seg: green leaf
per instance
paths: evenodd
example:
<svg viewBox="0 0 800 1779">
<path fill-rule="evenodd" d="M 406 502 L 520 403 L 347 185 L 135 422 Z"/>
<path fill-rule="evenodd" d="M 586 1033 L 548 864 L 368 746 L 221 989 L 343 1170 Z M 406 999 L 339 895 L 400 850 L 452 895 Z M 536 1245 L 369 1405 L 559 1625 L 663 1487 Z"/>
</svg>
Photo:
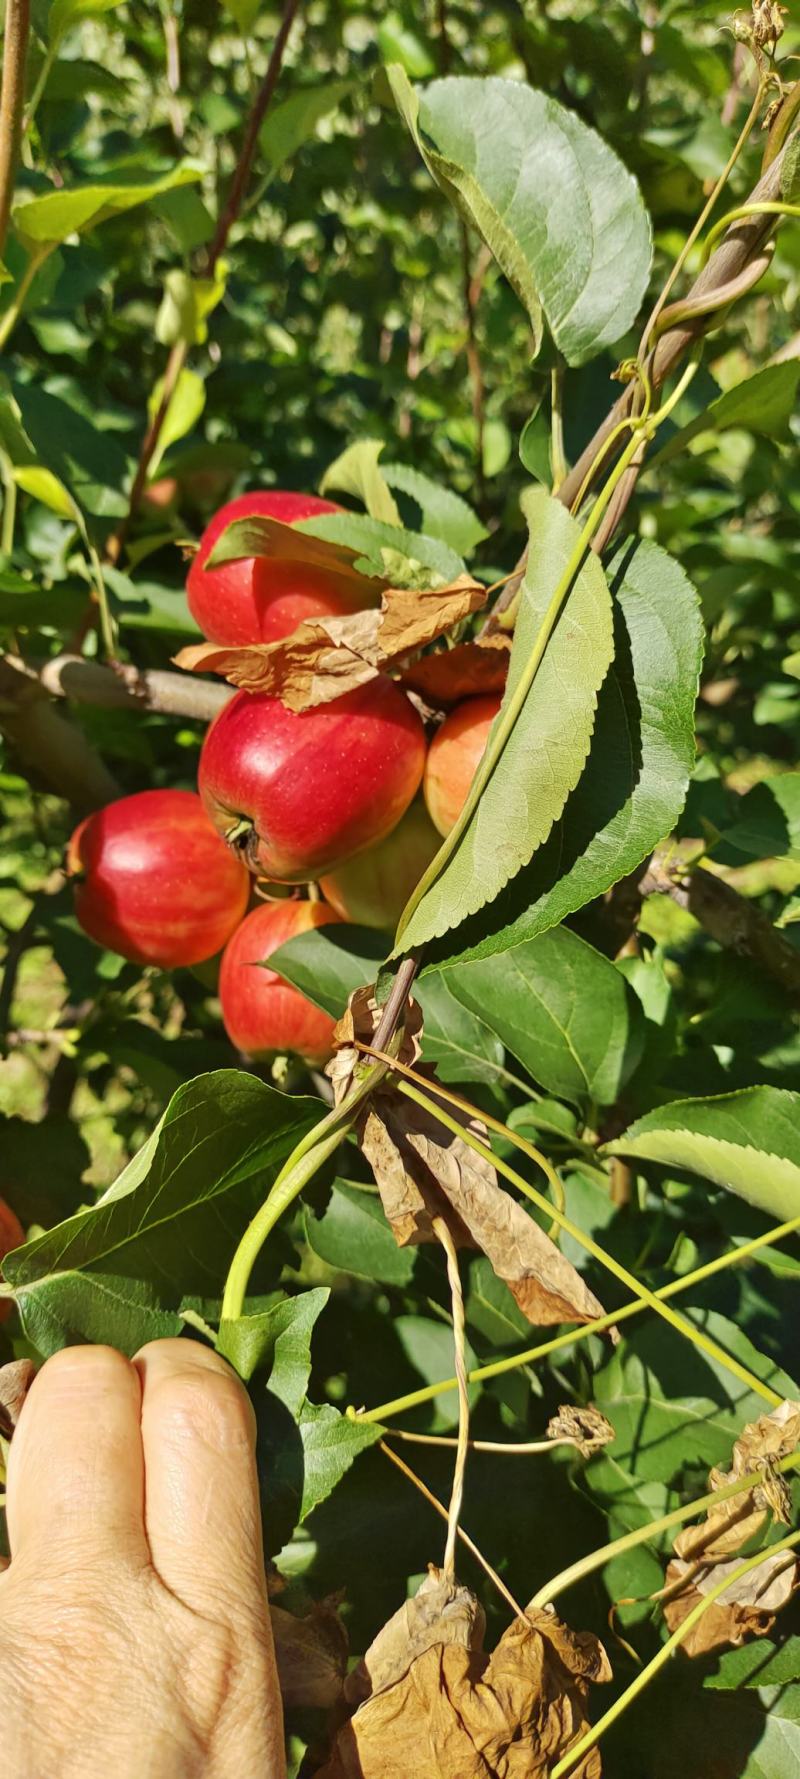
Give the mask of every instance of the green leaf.
<svg viewBox="0 0 800 1779">
<path fill-rule="evenodd" d="M 386 69 L 397 105 L 434 179 L 484 239 L 530 315 L 537 352 L 541 343 L 543 313 L 556 344 L 569 364 L 579 365 L 619 339 L 634 322 L 647 285 L 651 256 L 651 230 L 636 182 L 610 148 L 577 117 L 544 94 L 516 81 L 494 78 L 449 78 L 434 82 L 417 96 L 401 66 Z"/>
<path fill-rule="evenodd" d="M 410 1284 L 419 1250 L 413 1247 L 399 1248 L 386 1220 L 379 1197 L 370 1191 L 337 1179 L 334 1184 L 329 1205 L 321 1219 L 307 1213 L 305 1224 L 305 1236 L 313 1252 L 329 1266 L 358 1278 L 400 1287 Z"/>
<path fill-rule="evenodd" d="M 18 487 L 62 518 L 73 521 L 77 518 L 75 504 L 61 481 L 49 470 L 41 466 L 26 465 L 13 467 L 12 472 L 13 479 Z"/>
<path fill-rule="evenodd" d="M 438 538 L 464 557 L 468 557 L 474 549 L 488 534 L 485 527 L 469 505 L 461 497 L 415 469 L 399 464 L 381 464 L 382 474 L 390 488 L 396 488 L 416 502 L 420 512 L 419 524 L 423 533 Z"/>
<path fill-rule="evenodd" d="M 420 37 L 407 26 L 398 12 L 391 10 L 379 24 L 377 35 L 378 45 L 383 62 L 399 62 L 412 79 L 425 79 L 434 73 L 435 65 L 427 47 Z"/>
<path fill-rule="evenodd" d="M 400 953 L 441 936 L 493 900 L 545 842 L 584 770 L 594 726 L 597 696 L 613 656 L 612 597 L 598 557 L 589 550 L 561 608 L 521 712 L 482 795 L 453 852 L 401 930 Z M 505 694 L 487 744 L 487 752 L 535 648 L 547 611 L 581 532 L 576 521 L 543 490 L 530 490 L 522 500 L 531 539 Z"/>
<path fill-rule="evenodd" d="M 742 864 L 742 855 L 748 858 L 767 858 L 782 856 L 800 860 L 800 772 L 789 772 L 761 780 L 738 801 L 735 822 L 722 830 L 719 841 L 713 847 L 714 856 L 727 863 Z"/>
<path fill-rule="evenodd" d="M 26 199 L 16 204 L 11 219 L 21 237 L 37 247 L 51 247 L 112 217 L 148 201 L 162 193 L 199 180 L 203 172 L 202 166 L 185 161 L 166 173 L 146 179 L 133 177 L 127 181 L 99 182 Z"/>
<path fill-rule="evenodd" d="M 159 433 L 157 446 L 150 461 L 150 476 L 154 476 L 165 453 L 170 447 L 188 434 L 202 415 L 205 406 L 206 394 L 204 381 L 197 373 L 184 367 L 180 372 Z M 148 411 L 152 420 L 158 412 L 163 390 L 163 379 L 159 379 L 148 398 Z"/>
<path fill-rule="evenodd" d="M 342 80 L 303 89 L 270 109 L 259 133 L 260 148 L 273 175 L 308 141 L 314 137 L 318 123 L 336 109 L 353 89 L 353 82 Z"/>
<path fill-rule="evenodd" d="M 347 552 L 347 558 L 356 571 L 366 575 L 390 579 L 398 585 L 431 585 L 431 572 L 447 583 L 465 571 L 463 560 L 444 543 L 355 513 L 321 515 L 295 524 L 292 530 L 335 545 L 340 552 Z M 278 522 L 267 518 L 247 518 L 234 521 L 224 529 L 209 558 L 210 565 L 251 556 L 273 555 L 272 542 Z"/>
<path fill-rule="evenodd" d="M 270 956 L 270 967 L 335 1018 L 341 1014 L 352 991 L 377 976 L 385 953 L 385 941 L 370 929 L 336 925 L 302 932 Z M 503 1064 L 503 1046 L 487 1024 L 458 1001 L 445 977 L 431 971 L 413 990 L 424 1015 L 424 1052 L 426 1060 L 436 1064 L 441 1080 L 484 1081 L 501 1085 L 509 1080 Z"/>
<path fill-rule="evenodd" d="M 333 490 L 352 495 L 363 503 L 370 517 L 390 526 L 400 526 L 400 516 L 378 462 L 384 447 L 383 440 L 363 439 L 348 447 L 327 469 L 320 483 L 320 492 L 324 495 Z"/>
<path fill-rule="evenodd" d="M 774 366 L 766 366 L 719 396 L 670 438 L 653 462 L 662 465 L 683 451 L 692 440 L 705 433 L 717 434 L 736 428 L 772 438 L 788 438 L 789 424 L 796 405 L 798 383 L 800 379 L 800 360 L 794 359 Z"/>
<path fill-rule="evenodd" d="M 452 1378 L 454 1367 L 453 1331 L 451 1327 L 423 1316 L 405 1315 L 394 1318 L 393 1329 L 411 1366 L 427 1385 Z M 449 1391 L 435 1397 L 432 1402 L 438 1426 L 448 1428 L 457 1425 L 459 1411 L 456 1391 Z M 470 1343 L 466 1341 L 464 1350 L 467 1370 L 476 1369 L 478 1362 Z M 469 1385 L 469 1398 L 473 1406 L 481 1391 L 480 1383 Z"/>
<path fill-rule="evenodd" d="M 623 1154 L 695 1173 L 736 1194 L 781 1223 L 800 1214 L 800 1093 L 763 1085 L 707 1099 L 678 1100 L 645 1115 L 607 1147 L 609 1153 Z"/>
<path fill-rule="evenodd" d="M 800 1636 L 791 1634 L 779 1648 L 762 1638 L 735 1649 L 725 1650 L 720 1654 L 715 1671 L 704 1678 L 704 1686 L 712 1690 L 735 1691 L 742 1687 L 762 1689 L 773 1686 L 785 1686 L 800 1679 Z"/>
<path fill-rule="evenodd" d="M 567 928 L 560 927 L 531 940 L 522 940 L 488 959 L 454 964 L 441 973 L 455 998 L 480 1015 L 538 1084 L 555 1095 L 581 1106 L 592 1100 L 604 1106 L 613 1104 L 642 1054 L 644 1020 L 639 1003 L 616 966 Z"/>
<path fill-rule="evenodd" d="M 208 335 L 207 319 L 225 295 L 227 272 L 227 261 L 217 261 L 214 278 L 195 279 L 182 269 L 175 268 L 166 273 L 164 293 L 156 319 L 156 338 L 163 344 L 170 346 L 181 340 L 189 345 L 204 343 Z"/>
<path fill-rule="evenodd" d="M 31 1241 L 3 1263 L 6 1278 L 14 1287 L 27 1335 L 42 1352 L 49 1353 L 72 1339 L 110 1339 L 129 1352 L 151 1336 L 154 1310 L 174 1308 L 186 1294 L 218 1294 L 244 1226 L 265 1195 L 279 1167 L 320 1114 L 316 1101 L 289 1097 L 240 1072 L 222 1069 L 180 1087 L 148 1142 L 97 1204 Z"/>
<path fill-rule="evenodd" d="M 82 585 L 56 583 L 49 588 L 10 572 L 2 572 L 0 576 L 0 623 L 3 627 L 29 629 L 44 626 L 73 630 L 78 623 L 86 607 L 86 589 Z"/>
<path fill-rule="evenodd" d="M 13 388 L 27 442 L 28 456 L 33 458 L 37 469 L 32 473 L 29 462 L 15 468 L 15 478 L 31 493 L 65 517 L 75 520 L 75 503 L 91 520 L 108 520 L 125 514 L 128 503 L 123 489 L 128 477 L 128 457 L 115 437 L 93 425 L 65 396 L 50 388 L 18 383 Z"/>
<path fill-rule="evenodd" d="M 232 16 L 243 36 L 247 36 L 260 10 L 261 0 L 222 0 L 226 11 Z"/>
<path fill-rule="evenodd" d="M 121 0 L 53 0 L 48 17 L 48 33 L 51 46 L 57 46 L 65 33 L 71 26 L 91 17 L 95 17 L 114 9 L 121 4 Z"/>
<path fill-rule="evenodd" d="M 599 693 L 596 720 L 585 770 L 548 842 L 487 913 L 458 933 L 459 957 L 490 956 L 516 941 L 547 930 L 600 895 L 634 869 L 676 824 L 686 797 L 694 755 L 694 712 L 702 655 L 703 631 L 696 592 L 676 562 L 655 543 L 628 540 L 608 567 L 614 597 L 615 635 L 614 661 Z"/>
<path fill-rule="evenodd" d="M 311 1336 L 317 1319 L 329 1299 L 328 1289 L 317 1288 L 273 1304 L 265 1311 L 220 1322 L 217 1348 L 247 1382 L 257 1370 L 270 1365 L 269 1388 L 293 1415 L 298 1415 L 305 1398 L 311 1366 Z"/>
</svg>

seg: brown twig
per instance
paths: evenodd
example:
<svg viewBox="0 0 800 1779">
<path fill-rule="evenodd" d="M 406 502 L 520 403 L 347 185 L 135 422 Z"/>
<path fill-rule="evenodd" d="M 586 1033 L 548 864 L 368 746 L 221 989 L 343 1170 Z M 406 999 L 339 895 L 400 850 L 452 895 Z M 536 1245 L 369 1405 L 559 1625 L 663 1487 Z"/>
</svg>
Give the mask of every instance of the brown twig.
<svg viewBox="0 0 800 1779">
<path fill-rule="evenodd" d="M 106 766 L 80 729 L 55 709 L 37 675 L 16 658 L 0 656 L 0 728 L 26 765 L 56 794 L 63 797 L 80 813 L 86 813 L 109 802 L 120 794 L 119 787 Z"/>
<path fill-rule="evenodd" d="M 707 933 L 722 947 L 744 957 L 779 985 L 793 1004 L 800 1007 L 800 953 L 786 936 L 775 927 L 766 914 L 757 904 L 743 897 L 721 878 L 699 865 L 690 870 L 671 869 L 665 859 L 656 853 L 650 861 L 640 883 L 640 895 L 666 894 L 679 906 L 694 915 Z"/>
<path fill-rule="evenodd" d="M 64 654 L 44 663 L 39 670 L 39 679 L 44 689 L 53 695 L 109 709 L 135 707 L 164 714 L 210 722 L 234 695 L 234 688 L 222 682 L 205 680 L 189 675 L 160 670 L 141 670 L 131 665 L 122 665 L 112 668 L 74 654 Z"/>
<path fill-rule="evenodd" d="M 25 76 L 30 14 L 30 0 L 6 0 L 3 51 L 2 82 L 0 89 L 0 258 L 4 252 L 12 203 L 14 180 L 21 131 L 25 89 Z"/>
</svg>

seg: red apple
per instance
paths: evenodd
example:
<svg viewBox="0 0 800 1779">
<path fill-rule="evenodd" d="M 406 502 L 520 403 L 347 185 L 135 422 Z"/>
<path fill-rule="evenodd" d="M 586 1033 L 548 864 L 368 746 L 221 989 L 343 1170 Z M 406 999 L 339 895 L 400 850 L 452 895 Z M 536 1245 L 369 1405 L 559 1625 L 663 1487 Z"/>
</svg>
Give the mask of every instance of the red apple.
<svg viewBox="0 0 800 1779">
<path fill-rule="evenodd" d="M 4 1199 L 0 1198 L 0 1273 L 2 1269 L 2 1261 L 6 1254 L 23 1245 L 26 1239 L 25 1232 L 16 1214 Z M 0 1323 L 6 1321 L 12 1313 L 14 1307 L 13 1300 L 8 1298 L 0 1298 Z"/>
<path fill-rule="evenodd" d="M 339 512 L 343 509 L 320 497 L 278 490 L 263 490 L 238 497 L 222 507 L 206 527 L 188 574 L 186 586 L 189 609 L 207 639 L 222 646 L 274 641 L 291 633 L 303 619 L 316 616 L 339 615 L 372 603 L 375 596 L 368 579 L 364 580 L 364 599 L 345 592 L 337 581 L 320 569 L 263 558 L 245 558 L 208 569 L 204 565 L 225 528 L 237 519 L 255 516 L 269 517 L 290 524 L 322 514 Z"/>
<path fill-rule="evenodd" d="M 284 901 L 264 904 L 254 909 L 237 929 L 225 948 L 220 969 L 219 992 L 225 1028 L 234 1046 L 254 1059 L 276 1052 L 293 1051 L 312 1063 L 321 1063 L 331 1054 L 334 1020 L 272 970 L 261 966 L 272 953 L 296 935 L 310 928 L 338 922 L 339 916 L 322 902 Z"/>
<path fill-rule="evenodd" d="M 327 900 L 344 920 L 360 925 L 393 931 L 410 896 L 440 846 L 440 838 L 429 817 L 422 800 L 418 799 L 411 806 L 393 831 L 377 845 L 359 854 L 322 879 L 320 885 Z"/>
<path fill-rule="evenodd" d="M 76 877 L 76 913 L 81 926 L 98 943 L 135 962 L 169 968 L 200 963 L 218 953 L 240 921 L 248 902 L 250 880 L 241 860 L 222 843 L 195 793 L 179 790 L 152 790 L 121 798 L 85 819 L 72 835 L 67 852 L 67 871 Z"/>
<path fill-rule="evenodd" d="M 387 678 L 379 677 L 331 702 L 297 713 L 289 712 L 277 697 L 239 692 L 220 712 L 208 730 L 201 752 L 198 785 L 206 809 L 221 833 L 244 847 L 250 867 L 270 879 L 287 883 L 313 880 L 385 837 L 395 827 L 419 788 L 425 759 L 425 738 L 421 720 L 405 695 Z"/>
<path fill-rule="evenodd" d="M 424 780 L 424 796 L 430 816 L 441 835 L 446 835 L 456 823 L 465 802 L 479 763 L 484 753 L 490 729 L 501 703 L 501 696 L 497 694 L 469 698 L 452 710 L 433 738 L 426 762 Z"/>
</svg>

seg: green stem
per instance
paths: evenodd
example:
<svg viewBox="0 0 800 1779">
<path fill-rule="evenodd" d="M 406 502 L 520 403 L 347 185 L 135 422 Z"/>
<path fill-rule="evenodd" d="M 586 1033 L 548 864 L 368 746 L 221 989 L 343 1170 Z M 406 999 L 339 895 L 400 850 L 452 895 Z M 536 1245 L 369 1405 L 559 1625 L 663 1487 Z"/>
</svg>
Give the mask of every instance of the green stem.
<svg viewBox="0 0 800 1779">
<path fill-rule="evenodd" d="M 642 1284 L 623 1266 L 504 1161 L 455 1119 L 450 1117 L 437 1102 L 403 1079 L 397 1082 L 397 1091 L 408 1097 L 450 1130 L 512 1183 L 540 1210 L 551 1216 L 556 1223 L 638 1298 L 651 1307 L 693 1345 L 740 1380 L 750 1390 L 776 1406 L 782 1401 L 781 1396 L 742 1365 L 708 1336 Z"/>
<path fill-rule="evenodd" d="M 480 799 L 521 713 L 565 599 L 580 568 L 586 551 L 618 484 L 640 443 L 638 430 L 621 455 L 596 499 L 543 616 L 535 644 L 506 707 L 501 712 L 459 818 L 419 882 L 400 918 L 395 943 L 397 947 L 417 907 L 450 860 L 470 822 Z"/>
<path fill-rule="evenodd" d="M 42 244 L 32 253 L 19 284 L 9 305 L 0 318 L 0 351 L 4 348 L 22 312 L 25 300 L 35 277 L 40 268 L 53 250 L 54 244 L 49 242 Z"/>
<path fill-rule="evenodd" d="M 28 105 L 23 122 L 23 133 L 27 134 L 30 129 L 43 94 L 51 71 L 57 57 L 61 37 L 51 44 L 47 51 Z"/>
<path fill-rule="evenodd" d="M 0 546 L 4 558 L 10 560 L 13 551 L 17 498 L 17 486 L 14 480 L 12 466 L 10 460 L 5 452 L 0 452 L 0 470 L 4 491 L 2 521 L 2 534 L 0 538 Z"/>
<path fill-rule="evenodd" d="M 791 217 L 800 217 L 800 205 L 787 203 L 782 201 L 763 201 L 743 204 L 726 213 L 711 229 L 703 245 L 703 264 L 709 258 L 717 239 L 733 224 L 740 220 L 759 215 L 771 215 Z"/>
<path fill-rule="evenodd" d="M 649 1305 L 637 1300 L 579 1327 L 570 1330 L 518 1355 L 510 1356 L 470 1371 L 467 1375 L 469 1383 L 478 1383 L 507 1373 L 595 1335 L 605 1333 L 610 1327 L 641 1313 Z M 655 1294 L 662 1301 L 687 1290 L 720 1271 L 749 1258 L 761 1248 L 775 1243 L 800 1230 L 800 1215 L 743 1245 L 660 1287 Z M 438 1395 L 457 1388 L 457 1380 L 453 1377 L 424 1387 L 387 1402 L 372 1410 L 359 1412 L 352 1406 L 347 1409 L 348 1418 L 384 1424 L 390 1417 L 432 1400 Z"/>
<path fill-rule="evenodd" d="M 116 654 L 116 629 L 111 613 L 103 570 L 97 551 L 92 543 L 85 526 L 81 520 L 80 528 L 93 573 L 96 598 L 100 616 L 100 632 L 105 654 L 109 661 L 114 661 Z"/>
<path fill-rule="evenodd" d="M 670 1659 L 705 1613 L 725 1591 L 763 1563 L 766 1558 L 794 1548 L 800 1541 L 800 1529 L 744 1561 L 731 1575 L 722 1579 L 691 1611 L 648 1664 L 642 1670 L 603 1716 L 551 1770 L 550 1779 L 562 1779 L 582 1759 Z"/>
<path fill-rule="evenodd" d="M 296 1146 L 278 1174 L 266 1199 L 246 1229 L 238 1245 L 229 1269 L 224 1290 L 221 1314 L 222 1321 L 236 1320 L 241 1314 L 253 1266 L 268 1235 L 280 1217 L 339 1144 L 348 1129 L 359 1106 L 386 1072 L 386 1065 L 376 1065 L 355 1083 L 339 1107 L 335 1108 L 317 1123 Z"/>
<path fill-rule="evenodd" d="M 763 1474 L 753 1471 L 666 1515 L 612 1541 L 569 1566 L 540 1589 L 531 1602 L 533 1608 L 543 1608 L 573 1585 L 617 1557 L 644 1543 L 648 1543 L 736 1496 L 763 1483 Z M 797 1468 L 800 1463 L 800 1448 L 775 1464 L 776 1472 L 784 1473 Z"/>
</svg>

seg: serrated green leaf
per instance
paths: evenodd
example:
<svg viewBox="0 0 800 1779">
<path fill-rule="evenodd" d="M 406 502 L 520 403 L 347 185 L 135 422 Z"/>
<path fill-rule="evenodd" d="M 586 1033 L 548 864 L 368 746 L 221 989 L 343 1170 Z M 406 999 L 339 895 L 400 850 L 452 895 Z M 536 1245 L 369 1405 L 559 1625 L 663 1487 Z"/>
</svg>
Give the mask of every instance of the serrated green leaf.
<svg viewBox="0 0 800 1779">
<path fill-rule="evenodd" d="M 699 434 L 710 433 L 719 434 L 737 427 L 765 437 L 784 438 L 789 437 L 789 422 L 796 406 L 798 383 L 800 379 L 800 360 L 795 359 L 772 366 L 766 366 L 719 396 L 669 439 L 653 462 L 662 465 L 681 453 Z"/>
<path fill-rule="evenodd" d="M 438 538 L 464 557 L 468 557 L 479 543 L 488 535 L 485 527 L 469 505 L 461 497 L 415 469 L 399 464 L 385 464 L 381 466 L 383 475 L 390 488 L 395 488 L 411 497 L 420 508 L 420 528 L 424 534 Z"/>
<path fill-rule="evenodd" d="M 12 213 L 13 224 L 22 238 L 38 247 L 53 246 L 110 218 L 148 201 L 159 194 L 202 178 L 203 168 L 187 161 L 164 174 L 145 179 L 90 184 L 52 192 L 17 203 Z"/>
<path fill-rule="evenodd" d="M 259 133 L 259 145 L 273 175 L 308 141 L 314 137 L 318 123 L 336 109 L 353 89 L 353 82 L 342 80 L 300 90 L 270 109 Z"/>
<path fill-rule="evenodd" d="M 694 712 L 703 648 L 703 630 L 696 591 L 675 561 L 656 544 L 629 540 L 621 548 L 607 570 L 615 606 L 614 661 L 599 692 L 596 718 L 586 768 L 547 844 L 491 907 L 454 936 L 459 942 L 455 957 L 491 956 L 516 940 L 547 931 L 630 873 L 674 826 L 685 801 L 695 751 Z M 453 954 L 453 939 L 433 951 L 431 963 Z"/>
<path fill-rule="evenodd" d="M 308 1213 L 305 1220 L 305 1236 L 313 1252 L 329 1266 L 358 1278 L 399 1287 L 408 1285 L 412 1279 L 419 1250 L 412 1247 L 399 1248 L 385 1217 L 378 1195 L 338 1179 L 334 1184 L 329 1205 L 321 1219 Z"/>
<path fill-rule="evenodd" d="M 270 967 L 335 1018 L 341 1014 L 352 991 L 377 977 L 386 947 L 379 934 L 364 928 L 331 926 L 303 932 L 271 955 Z M 503 1063 L 503 1045 L 485 1022 L 459 1002 L 445 978 L 432 971 L 414 989 L 424 1015 L 424 1052 L 426 1061 L 435 1063 L 441 1080 L 483 1081 L 500 1085 L 510 1080 Z"/>
<path fill-rule="evenodd" d="M 488 782 L 451 855 L 399 931 L 397 955 L 445 934 L 494 900 L 546 840 L 582 774 L 589 751 L 599 691 L 613 655 L 613 621 L 610 589 L 597 556 L 590 551 L 572 582 L 517 721 Z M 531 538 L 505 694 L 487 744 L 487 754 L 536 645 L 550 604 L 580 535 L 580 527 L 557 501 L 541 490 L 531 490 L 522 500 Z"/>
<path fill-rule="evenodd" d="M 696 1173 L 742 1198 L 781 1223 L 800 1214 L 800 1094 L 769 1086 L 750 1088 L 712 1098 L 677 1100 L 644 1116 L 607 1147 L 609 1153 L 623 1154 Z"/>
<path fill-rule="evenodd" d="M 320 483 L 320 492 L 324 495 L 332 490 L 349 494 L 361 501 L 370 517 L 390 526 L 400 526 L 400 515 L 378 462 L 384 447 L 383 440 L 363 439 L 348 447 L 327 469 Z"/>
<path fill-rule="evenodd" d="M 180 372 L 158 436 L 158 442 L 150 462 L 150 475 L 154 476 L 166 451 L 191 431 L 201 416 L 205 407 L 206 393 L 204 381 L 196 372 L 184 367 Z M 148 411 L 152 420 L 158 412 L 163 390 L 163 379 L 159 379 L 148 398 Z"/>
<path fill-rule="evenodd" d="M 418 96 L 400 65 L 386 69 L 395 101 L 433 177 L 487 243 L 529 314 L 538 351 L 544 314 L 556 344 L 570 365 L 581 364 L 620 338 L 635 319 L 647 285 L 651 254 L 650 224 L 636 182 L 610 148 L 575 115 L 544 94 L 514 80 L 454 77 L 433 82 Z"/>
<path fill-rule="evenodd" d="M 438 576 L 447 583 L 465 571 L 463 560 L 444 543 L 355 513 L 321 515 L 295 524 L 291 530 L 335 545 L 357 572 L 393 581 L 397 585 L 430 585 L 432 576 Z M 277 521 L 261 518 L 235 520 L 223 530 L 209 558 L 213 567 L 227 560 L 271 554 Z"/>
<path fill-rule="evenodd" d="M 330 1297 L 327 1289 L 317 1288 L 271 1305 L 267 1310 L 254 1314 L 244 1314 L 234 1320 L 223 1320 L 219 1326 L 217 1348 L 247 1382 L 259 1368 L 270 1366 L 269 1388 L 292 1414 L 298 1415 L 305 1398 L 311 1367 L 311 1338 L 315 1324 Z"/>
<path fill-rule="evenodd" d="M 724 863 L 742 864 L 742 858 L 769 858 L 779 856 L 800 860 L 800 772 L 787 772 L 763 780 L 738 800 L 735 821 L 721 831 L 720 837 L 713 847 L 713 856 Z"/>
<path fill-rule="evenodd" d="M 223 1070 L 198 1078 L 178 1089 L 151 1138 L 100 1201 L 28 1243 L 4 1261 L 4 1276 L 14 1286 L 26 1333 L 45 1354 L 74 1338 L 96 1340 L 103 1325 L 99 1307 L 107 1297 L 109 1306 L 106 1337 L 130 1352 L 149 1337 L 154 1311 L 171 1310 L 187 1294 L 218 1294 L 245 1224 L 263 1198 L 280 1165 L 320 1114 L 317 1101 L 288 1097 L 237 1070 Z"/>
<path fill-rule="evenodd" d="M 489 959 L 450 965 L 441 974 L 454 997 L 473 1011 L 477 1011 L 538 1084 L 555 1095 L 579 1105 L 594 1101 L 601 1105 L 613 1105 L 641 1055 L 645 1028 L 640 1005 L 617 967 L 569 929 L 560 927 L 531 940 L 523 940 Z"/>
<path fill-rule="evenodd" d="M 762 1689 L 768 1687 L 783 1686 L 800 1680 L 800 1635 L 791 1635 L 778 1647 L 762 1637 L 737 1649 L 724 1650 L 719 1656 L 715 1670 L 704 1678 L 704 1687 L 714 1690 L 736 1691 L 741 1687 Z"/>
</svg>

